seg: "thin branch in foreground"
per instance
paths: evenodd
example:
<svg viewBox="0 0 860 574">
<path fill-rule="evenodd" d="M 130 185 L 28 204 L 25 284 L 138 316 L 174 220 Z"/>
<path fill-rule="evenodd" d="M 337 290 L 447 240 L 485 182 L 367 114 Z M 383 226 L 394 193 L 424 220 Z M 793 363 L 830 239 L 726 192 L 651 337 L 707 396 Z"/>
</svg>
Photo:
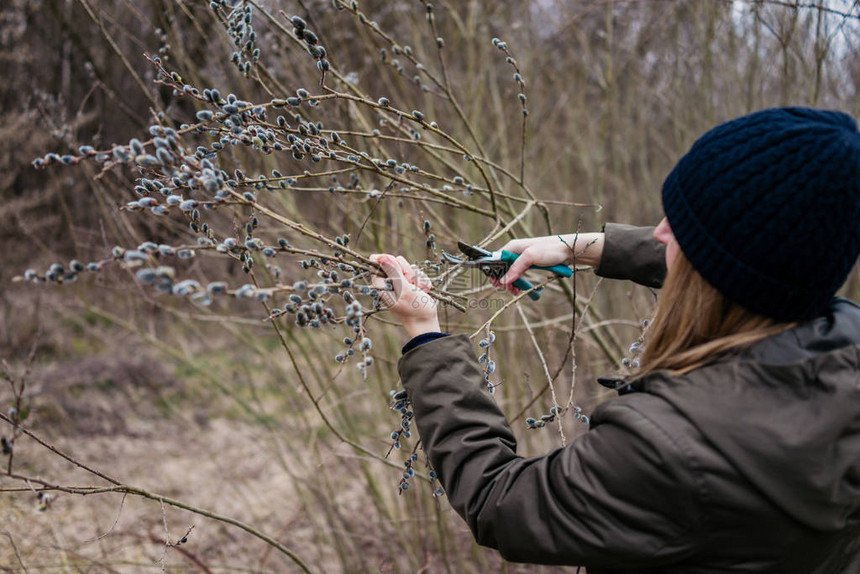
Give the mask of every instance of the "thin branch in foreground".
<svg viewBox="0 0 860 574">
<path fill-rule="evenodd" d="M 527 318 L 521 306 L 517 304 L 516 308 L 523 322 L 541 362 L 545 374 L 547 378 L 547 384 L 551 392 L 552 401 L 555 408 L 559 410 L 559 403 L 556 394 L 552 376 L 549 371 L 546 360 Z M 566 446 L 566 438 L 563 430 L 563 426 L 560 419 L 558 421 L 558 429 L 562 446 Z"/>
<path fill-rule="evenodd" d="M 115 519 L 113 523 L 107 531 L 100 535 L 94 538 L 84 541 L 84 543 L 90 543 L 98 541 L 108 536 L 116 527 L 119 521 L 123 509 L 127 494 L 123 494 L 117 514 Z"/>
<path fill-rule="evenodd" d="M 15 555 L 24 573 L 25 574 L 30 574 L 22 559 L 17 546 L 12 536 L 8 531 L 2 532 L 9 540 Z"/>
<path fill-rule="evenodd" d="M 221 522 L 235 526 L 272 546 L 288 557 L 304 572 L 311 574 L 309 567 L 298 555 L 278 541 L 250 525 L 227 516 L 223 515 L 131 485 L 125 484 L 114 478 L 90 467 L 50 444 L 27 428 L 19 425 L 19 429 L 30 438 L 39 444 L 65 460 L 111 484 L 107 487 L 90 487 L 78 488 L 59 485 L 38 478 L 19 475 L 9 472 L 2 472 L 0 475 L 29 484 L 37 484 L 45 487 L 49 490 L 55 490 L 72 494 L 86 495 L 113 492 L 133 495 L 152 500 L 178 508 Z M 9 424 L 13 423 L 5 414 L 0 412 L 0 420 Z"/>
</svg>

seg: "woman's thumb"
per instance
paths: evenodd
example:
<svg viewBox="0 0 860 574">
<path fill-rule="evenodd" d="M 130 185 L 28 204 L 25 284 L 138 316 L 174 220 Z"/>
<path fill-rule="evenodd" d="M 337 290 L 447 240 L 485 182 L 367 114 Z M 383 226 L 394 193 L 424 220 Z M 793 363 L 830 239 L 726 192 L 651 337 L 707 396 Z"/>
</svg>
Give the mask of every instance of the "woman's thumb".
<svg viewBox="0 0 860 574">
<path fill-rule="evenodd" d="M 524 251 L 522 255 L 515 261 L 511 265 L 506 274 L 502 277 L 501 282 L 503 285 L 508 286 L 518 279 L 532 264 L 532 256 L 528 251 Z"/>
</svg>

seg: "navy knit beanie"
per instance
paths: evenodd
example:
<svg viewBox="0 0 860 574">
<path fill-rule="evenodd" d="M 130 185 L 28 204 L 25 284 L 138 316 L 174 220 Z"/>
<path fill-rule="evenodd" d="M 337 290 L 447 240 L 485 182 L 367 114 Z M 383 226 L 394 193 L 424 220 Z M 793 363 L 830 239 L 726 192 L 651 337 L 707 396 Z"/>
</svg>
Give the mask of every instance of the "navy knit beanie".
<svg viewBox="0 0 860 574">
<path fill-rule="evenodd" d="M 804 108 L 780 108 L 761 111 L 721 124 L 701 137 L 667 177 L 662 190 L 663 208 L 679 246 L 694 268 L 718 291 L 747 310 L 780 320 L 807 320 L 825 313 L 835 292 L 844 283 L 860 253 L 860 135 L 856 121 L 845 113 Z"/>
</svg>

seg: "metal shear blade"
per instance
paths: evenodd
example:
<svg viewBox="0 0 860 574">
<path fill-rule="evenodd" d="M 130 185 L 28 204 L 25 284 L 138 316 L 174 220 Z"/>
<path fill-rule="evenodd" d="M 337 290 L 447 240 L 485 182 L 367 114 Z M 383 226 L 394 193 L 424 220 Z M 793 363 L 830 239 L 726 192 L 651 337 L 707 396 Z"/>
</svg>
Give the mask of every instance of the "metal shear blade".
<svg viewBox="0 0 860 574">
<path fill-rule="evenodd" d="M 458 264 L 471 267 L 478 267 L 486 276 L 497 279 L 501 278 L 507 271 L 511 263 L 501 260 L 497 253 L 491 252 L 476 246 L 472 246 L 461 241 L 457 245 L 468 258 L 457 257 L 449 254 L 443 250 L 442 255 L 449 263 Z"/>
<path fill-rule="evenodd" d="M 493 252 L 487 250 L 479 247 L 468 244 L 462 241 L 458 241 L 458 247 L 462 253 L 463 253 L 471 260 L 476 260 L 485 257 L 493 257 Z"/>
</svg>

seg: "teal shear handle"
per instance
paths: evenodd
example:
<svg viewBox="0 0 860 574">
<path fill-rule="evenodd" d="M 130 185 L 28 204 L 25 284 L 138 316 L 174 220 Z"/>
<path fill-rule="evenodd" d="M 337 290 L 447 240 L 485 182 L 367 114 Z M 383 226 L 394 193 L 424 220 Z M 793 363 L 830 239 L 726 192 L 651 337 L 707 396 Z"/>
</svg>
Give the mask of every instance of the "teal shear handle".
<svg viewBox="0 0 860 574">
<path fill-rule="evenodd" d="M 512 285 L 522 291 L 528 291 L 528 297 L 535 301 L 540 299 L 542 288 L 538 289 L 534 289 L 534 285 L 522 277 L 519 277 Z M 573 272 L 568 266 L 561 264 L 547 267 L 543 266 L 536 266 L 534 265 L 528 268 L 549 271 L 557 275 L 567 278 L 571 277 Z M 500 260 L 511 264 L 519 258 L 519 254 L 514 253 L 506 250 L 502 250 L 500 256 Z"/>
</svg>

